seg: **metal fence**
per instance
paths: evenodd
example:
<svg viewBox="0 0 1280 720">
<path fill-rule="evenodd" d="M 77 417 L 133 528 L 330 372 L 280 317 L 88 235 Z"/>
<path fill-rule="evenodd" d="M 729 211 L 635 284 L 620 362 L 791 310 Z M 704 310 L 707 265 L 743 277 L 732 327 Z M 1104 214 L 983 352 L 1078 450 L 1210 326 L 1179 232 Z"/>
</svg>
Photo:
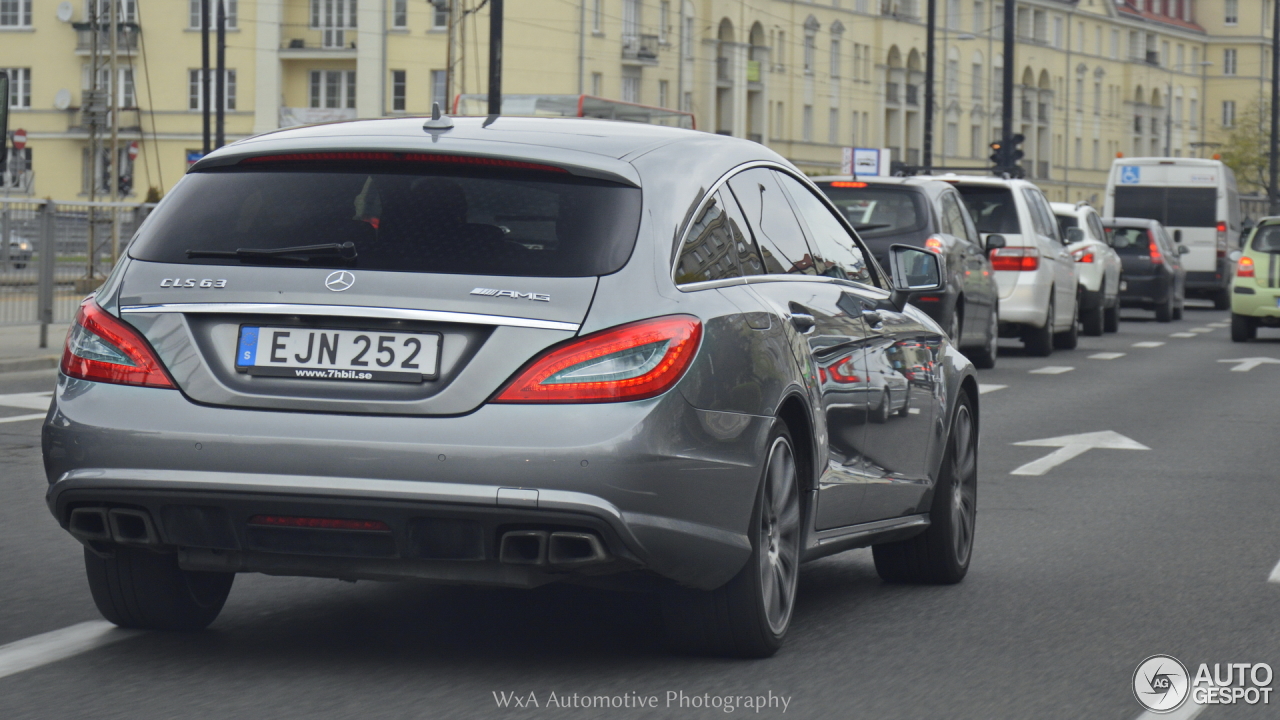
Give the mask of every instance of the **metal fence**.
<svg viewBox="0 0 1280 720">
<path fill-rule="evenodd" d="M 82 298 L 101 283 L 154 204 L 66 202 L 0 197 L 0 325 L 67 323 L 71 321 Z"/>
</svg>

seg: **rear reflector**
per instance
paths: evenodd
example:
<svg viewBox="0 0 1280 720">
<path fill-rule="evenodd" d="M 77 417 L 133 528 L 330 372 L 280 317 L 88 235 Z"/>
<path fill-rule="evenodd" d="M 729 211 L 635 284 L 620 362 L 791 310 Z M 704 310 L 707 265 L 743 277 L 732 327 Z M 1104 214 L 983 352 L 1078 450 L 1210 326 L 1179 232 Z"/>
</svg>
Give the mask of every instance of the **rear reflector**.
<svg viewBox="0 0 1280 720">
<path fill-rule="evenodd" d="M 171 389 L 175 387 L 158 357 L 147 341 L 132 327 L 103 310 L 92 297 L 82 303 L 68 333 L 60 366 L 61 372 L 68 377 L 100 382 Z"/>
<path fill-rule="evenodd" d="M 383 521 L 330 518 L 319 518 L 267 515 L 255 515 L 249 519 L 248 524 L 261 526 L 364 531 L 383 532 L 388 532 L 392 529 Z"/>
<path fill-rule="evenodd" d="M 1038 269 L 1039 263 L 1039 254 L 1037 248 L 1005 247 L 992 250 L 990 260 L 993 270 L 1000 271 L 1034 271 Z"/>
<path fill-rule="evenodd" d="M 626 324 L 579 338 L 554 348 L 532 361 L 497 394 L 494 403 L 580 403 L 613 402 L 645 399 L 664 393 L 678 381 L 688 367 L 697 351 L 701 336 L 701 323 L 697 318 L 685 315 L 674 315 Z"/>
<path fill-rule="evenodd" d="M 294 153 L 249 157 L 239 161 L 239 165 L 286 164 L 320 162 L 423 163 L 447 164 L 509 169 L 520 169 L 564 173 L 568 171 L 560 167 L 520 161 L 485 157 L 438 154 L 379 152 L 313 152 L 309 153 Z"/>
</svg>

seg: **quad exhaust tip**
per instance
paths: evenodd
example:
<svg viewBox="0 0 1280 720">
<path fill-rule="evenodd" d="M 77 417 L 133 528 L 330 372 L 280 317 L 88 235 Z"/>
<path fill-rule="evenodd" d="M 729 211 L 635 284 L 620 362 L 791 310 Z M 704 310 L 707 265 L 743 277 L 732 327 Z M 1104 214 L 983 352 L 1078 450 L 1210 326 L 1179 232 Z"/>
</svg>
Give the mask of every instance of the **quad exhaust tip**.
<svg viewBox="0 0 1280 720">
<path fill-rule="evenodd" d="M 71 511 L 68 529 L 73 536 L 83 541 L 111 542 L 112 538 L 106 509 L 101 508 L 77 508 Z"/>
<path fill-rule="evenodd" d="M 608 560 L 609 556 L 598 536 L 593 533 L 587 532 L 520 530 L 505 533 L 501 538 L 499 554 L 500 561 L 505 564 L 575 566 L 604 562 Z"/>
<path fill-rule="evenodd" d="M 73 536 L 84 542 L 113 542 L 124 545 L 154 546 L 159 544 L 159 537 L 147 511 L 125 508 L 80 507 L 72 510 L 69 518 L 68 529 Z"/>
</svg>

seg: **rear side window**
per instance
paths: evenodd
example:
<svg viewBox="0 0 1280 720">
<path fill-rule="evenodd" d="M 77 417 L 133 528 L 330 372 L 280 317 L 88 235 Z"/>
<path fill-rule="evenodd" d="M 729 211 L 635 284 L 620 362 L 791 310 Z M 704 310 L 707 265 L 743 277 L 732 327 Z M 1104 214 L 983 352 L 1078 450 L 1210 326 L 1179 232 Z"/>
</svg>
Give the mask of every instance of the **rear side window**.
<svg viewBox="0 0 1280 720">
<path fill-rule="evenodd" d="M 712 196 L 692 225 L 679 258 L 676 275 L 676 283 L 681 284 L 734 278 L 740 276 L 739 255 L 745 253 L 747 241 L 742 228 L 731 214 L 721 191 Z"/>
<path fill-rule="evenodd" d="M 1112 247 L 1119 255 L 1150 255 L 1151 237 L 1147 229 L 1130 227 L 1111 228 L 1112 238 Z"/>
<path fill-rule="evenodd" d="M 1092 234 L 1095 239 L 1103 239 L 1106 237 L 1106 233 L 1101 221 L 1097 215 L 1091 212 L 1088 216 L 1088 223 Z"/>
<path fill-rule="evenodd" d="M 828 207 L 805 186 L 793 178 L 779 173 L 776 178 L 792 197 L 801 218 L 809 230 L 818 274 L 870 285 L 874 284 L 867 260 L 862 250 L 846 229 Z"/>
<path fill-rule="evenodd" d="M 1060 239 L 1052 214 L 1045 200 L 1038 190 L 1024 186 L 1023 193 L 1035 225 L 1038 232 L 1049 238 Z"/>
<path fill-rule="evenodd" d="M 1114 217 L 1135 217 L 1155 220 L 1168 227 L 1215 227 L 1217 220 L 1217 191 L 1212 188 L 1160 187 L 1147 186 L 1137 187 L 1115 187 L 1114 204 Z"/>
<path fill-rule="evenodd" d="M 774 172 L 763 168 L 753 168 L 740 173 L 729 180 L 728 184 L 740 204 L 755 235 L 765 272 L 769 274 L 816 274 L 813 260 L 800 225 L 776 181 Z"/>
<path fill-rule="evenodd" d="M 925 230 L 929 219 L 927 201 L 917 189 L 871 185 L 861 188 L 835 187 L 830 182 L 818 185 L 863 239 L 868 239 L 898 235 Z"/>
<path fill-rule="evenodd" d="M 1252 239 L 1251 248 L 1256 251 L 1271 253 L 1280 253 L 1280 224 L 1259 226 L 1255 231 Z"/>
<path fill-rule="evenodd" d="M 188 259 L 187 250 L 228 251 L 353 242 L 358 256 L 352 261 L 318 258 L 311 263 L 382 271 L 548 277 L 578 277 L 608 274 L 622 268 L 633 251 L 640 219 L 641 193 L 639 189 L 548 172 L 504 170 L 501 175 L 416 165 L 411 170 L 389 165 L 308 163 L 259 169 L 199 172 L 184 179 L 154 214 L 129 251 L 133 258 L 166 263 L 233 265 L 243 262 L 234 257 Z M 275 264 L 296 264 L 277 259 Z"/>
<path fill-rule="evenodd" d="M 963 217 L 963 212 L 958 202 L 951 193 L 944 193 L 940 199 L 942 212 L 941 217 L 942 231 L 959 238 L 968 238 L 967 228 Z"/>
<path fill-rule="evenodd" d="M 1011 191 L 1008 187 L 974 185 L 957 187 L 961 194 L 980 233 L 998 233 L 1021 234 L 1021 230 L 1014 199 Z"/>
</svg>

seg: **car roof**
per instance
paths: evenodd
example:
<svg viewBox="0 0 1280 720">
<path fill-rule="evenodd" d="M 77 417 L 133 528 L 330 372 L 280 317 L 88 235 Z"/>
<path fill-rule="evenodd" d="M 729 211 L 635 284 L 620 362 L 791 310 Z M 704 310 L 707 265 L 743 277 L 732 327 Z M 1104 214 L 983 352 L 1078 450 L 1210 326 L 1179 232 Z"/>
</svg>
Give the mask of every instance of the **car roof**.
<svg viewBox="0 0 1280 720">
<path fill-rule="evenodd" d="M 1008 187 L 1021 183 L 1026 184 L 1034 184 L 1024 179 L 1018 178 L 1001 178 L 990 176 L 957 175 L 949 173 L 941 176 L 933 176 L 937 179 L 954 184 L 977 185 L 1003 186 Z"/>
<path fill-rule="evenodd" d="M 856 182 L 864 182 L 870 186 L 893 186 L 918 188 L 931 197 L 936 197 L 947 188 L 952 187 L 951 184 L 930 176 L 865 176 L 852 180 Z M 849 176 L 819 176 L 809 178 L 815 183 L 842 181 L 849 181 Z"/>
<path fill-rule="evenodd" d="M 1161 224 L 1157 221 L 1145 218 L 1119 217 L 1113 218 L 1103 218 L 1104 225 L 1117 226 L 1140 227 L 1155 227 Z"/>
<path fill-rule="evenodd" d="M 1052 211 L 1056 214 L 1069 214 L 1077 216 L 1091 212 L 1098 212 L 1093 207 L 1085 203 L 1051 202 L 1050 204 Z"/>
</svg>

